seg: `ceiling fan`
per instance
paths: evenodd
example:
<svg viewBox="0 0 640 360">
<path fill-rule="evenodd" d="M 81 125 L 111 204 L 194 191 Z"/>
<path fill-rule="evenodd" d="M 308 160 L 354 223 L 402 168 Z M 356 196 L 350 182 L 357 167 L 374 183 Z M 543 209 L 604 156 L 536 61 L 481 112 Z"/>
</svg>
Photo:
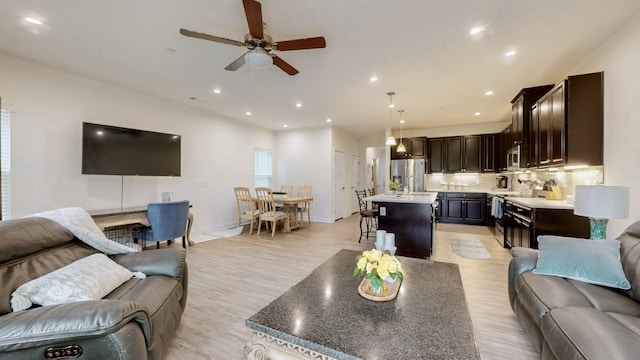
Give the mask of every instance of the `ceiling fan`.
<svg viewBox="0 0 640 360">
<path fill-rule="evenodd" d="M 326 44 L 324 37 L 303 38 L 299 39 L 284 41 L 278 41 L 274 42 L 270 36 L 264 33 L 261 6 L 260 2 L 253 0 L 242 0 L 249 29 L 249 33 L 245 35 L 244 42 L 229 39 L 212 35 L 192 31 L 185 29 L 180 29 L 180 33 L 185 36 L 195 38 L 231 45 L 245 47 L 249 50 L 237 59 L 229 64 L 225 69 L 231 71 L 236 71 L 246 63 L 255 68 L 263 68 L 273 64 L 288 74 L 293 76 L 299 73 L 299 71 L 276 55 L 276 51 L 285 51 L 324 48 Z"/>
</svg>

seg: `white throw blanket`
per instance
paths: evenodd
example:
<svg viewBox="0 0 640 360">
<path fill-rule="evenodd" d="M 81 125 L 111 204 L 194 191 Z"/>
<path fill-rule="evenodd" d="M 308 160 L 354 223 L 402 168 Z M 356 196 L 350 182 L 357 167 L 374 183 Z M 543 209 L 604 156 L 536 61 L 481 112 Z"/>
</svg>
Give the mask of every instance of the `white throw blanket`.
<svg viewBox="0 0 640 360">
<path fill-rule="evenodd" d="M 70 231 L 80 240 L 94 248 L 108 255 L 120 254 L 139 251 L 108 239 L 96 224 L 93 219 L 85 210 L 80 207 L 69 207 L 33 214 L 26 217 L 41 217 L 53 220 Z"/>
</svg>

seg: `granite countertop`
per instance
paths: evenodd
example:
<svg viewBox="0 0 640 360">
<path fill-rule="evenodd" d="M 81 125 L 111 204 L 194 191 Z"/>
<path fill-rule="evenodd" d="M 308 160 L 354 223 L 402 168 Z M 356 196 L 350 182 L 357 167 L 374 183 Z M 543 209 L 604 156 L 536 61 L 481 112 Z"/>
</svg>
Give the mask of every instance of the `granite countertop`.
<svg viewBox="0 0 640 360">
<path fill-rule="evenodd" d="M 410 203 L 433 204 L 435 201 L 437 196 L 437 192 L 418 192 L 414 193 L 411 193 L 407 195 L 401 194 L 396 195 L 388 194 L 381 194 L 364 198 L 363 200 L 367 201 L 376 202 L 385 202 L 406 203 Z"/>
<path fill-rule="evenodd" d="M 403 266 L 404 279 L 396 299 L 384 302 L 371 301 L 362 297 L 357 290 L 360 278 L 352 276 L 356 256 L 361 252 L 343 249 L 319 266 L 307 277 L 244 322 L 248 328 L 340 360 L 375 359 L 479 359 L 476 343 L 459 271 L 459 265 L 398 256 Z"/>
</svg>

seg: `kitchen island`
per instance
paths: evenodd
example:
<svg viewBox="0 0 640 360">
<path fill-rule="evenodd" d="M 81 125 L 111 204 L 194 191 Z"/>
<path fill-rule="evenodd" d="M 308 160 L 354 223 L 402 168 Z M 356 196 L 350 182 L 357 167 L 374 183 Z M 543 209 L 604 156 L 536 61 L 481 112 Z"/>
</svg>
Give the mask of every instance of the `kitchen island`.
<svg viewBox="0 0 640 360">
<path fill-rule="evenodd" d="M 397 255 L 419 258 L 425 258 L 430 256 L 433 248 L 435 237 L 435 209 L 438 205 L 436 192 L 425 192 L 423 193 L 413 193 L 406 195 L 381 194 L 365 198 L 364 201 L 369 201 L 377 205 L 379 210 L 378 223 L 378 229 L 395 234 L 395 242 L 397 249 Z"/>
</svg>

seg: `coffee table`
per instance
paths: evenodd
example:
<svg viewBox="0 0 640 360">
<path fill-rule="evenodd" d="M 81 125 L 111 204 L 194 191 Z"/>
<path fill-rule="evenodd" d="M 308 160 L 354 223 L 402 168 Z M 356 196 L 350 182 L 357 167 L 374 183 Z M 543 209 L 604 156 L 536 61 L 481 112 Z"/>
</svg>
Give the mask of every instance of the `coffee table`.
<svg viewBox="0 0 640 360">
<path fill-rule="evenodd" d="M 352 276 L 356 256 L 361 252 L 349 250 L 341 250 L 317 268 L 308 276 L 271 303 L 246 320 L 246 324 L 253 332 L 251 339 L 245 344 L 245 358 L 250 359 L 379 359 L 479 359 L 478 353 L 458 267 L 454 264 L 404 257 L 398 257 L 403 266 L 405 278 L 397 298 L 387 302 L 377 302 L 365 299 L 358 294 L 357 287 L 361 280 Z"/>
</svg>

